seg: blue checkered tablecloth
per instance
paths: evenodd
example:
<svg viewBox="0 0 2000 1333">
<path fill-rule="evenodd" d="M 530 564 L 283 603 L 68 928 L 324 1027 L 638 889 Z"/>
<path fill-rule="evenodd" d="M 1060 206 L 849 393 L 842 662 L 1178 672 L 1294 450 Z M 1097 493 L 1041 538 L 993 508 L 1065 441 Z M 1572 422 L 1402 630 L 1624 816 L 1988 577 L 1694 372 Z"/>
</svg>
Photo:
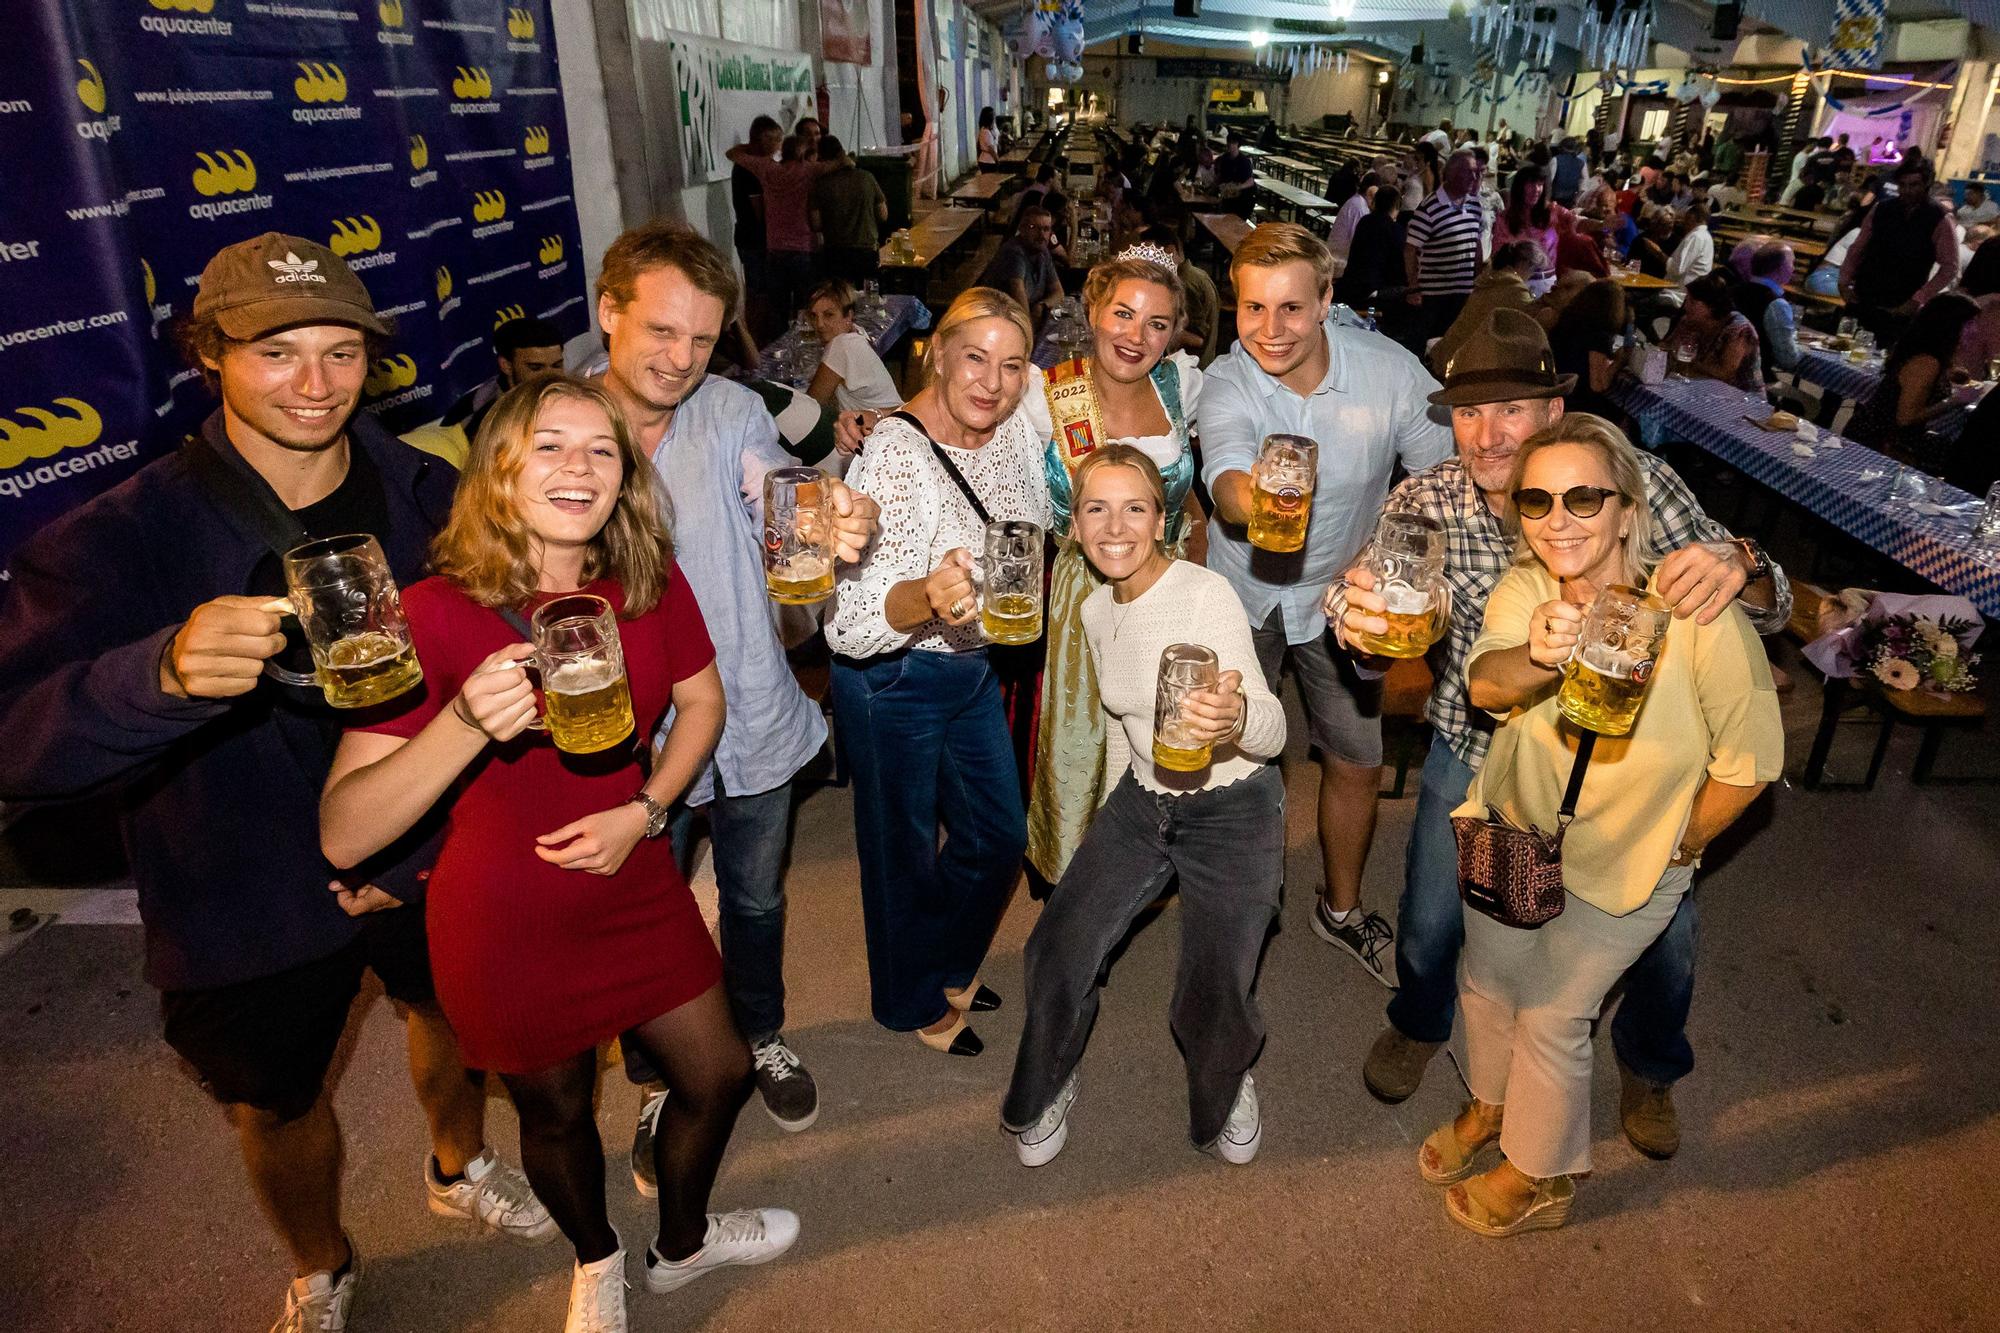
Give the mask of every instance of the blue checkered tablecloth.
<svg viewBox="0 0 2000 1333">
<path fill-rule="evenodd" d="M 1870 399 L 1880 379 L 1881 365 L 1879 359 L 1859 364 L 1849 361 L 1844 354 L 1801 345 L 1799 361 L 1794 373 L 1797 378 L 1817 385 L 1841 397 L 1853 400 L 1858 404 Z"/>
<path fill-rule="evenodd" d="M 1969 539 L 1977 508 L 1950 515 L 1921 515 L 1888 500 L 1898 463 L 1873 450 L 1849 441 L 1830 449 L 1825 442 L 1839 438 L 1824 432 L 1811 458 L 1796 453 L 1791 433 L 1765 431 L 1745 418 L 1766 416 L 1770 409 L 1762 397 L 1714 380 L 1669 380 L 1656 386 L 1622 378 L 1610 393 L 1637 420 L 1641 442 L 1651 449 L 1672 441 L 1699 445 L 1730 465 L 1943 589 L 1969 598 L 1985 615 L 2000 616 L 2000 558 L 1970 549 Z M 1976 498 L 1940 481 L 1935 498 L 1946 506 L 1976 502 Z"/>
<path fill-rule="evenodd" d="M 1800 359 L 1793 373 L 1797 379 L 1817 385 L 1836 396 L 1850 400 L 1858 407 L 1872 396 L 1881 379 L 1882 363 L 1878 355 L 1863 363 L 1852 362 L 1842 353 L 1802 344 Z M 1945 439 L 1957 440 L 1969 417 L 1970 407 L 1960 404 L 1942 413 L 1932 422 L 1932 428 Z"/>
<path fill-rule="evenodd" d="M 886 358 L 905 332 L 930 328 L 931 317 L 928 308 L 915 295 L 889 294 L 883 297 L 888 319 L 886 326 L 871 339 L 877 354 Z M 790 381 L 795 388 L 803 389 L 809 384 L 818 367 L 816 355 L 808 364 L 802 359 L 794 363 Z M 761 351 L 767 357 L 782 349 L 788 352 L 798 345 L 794 332 L 789 330 L 766 345 Z"/>
</svg>

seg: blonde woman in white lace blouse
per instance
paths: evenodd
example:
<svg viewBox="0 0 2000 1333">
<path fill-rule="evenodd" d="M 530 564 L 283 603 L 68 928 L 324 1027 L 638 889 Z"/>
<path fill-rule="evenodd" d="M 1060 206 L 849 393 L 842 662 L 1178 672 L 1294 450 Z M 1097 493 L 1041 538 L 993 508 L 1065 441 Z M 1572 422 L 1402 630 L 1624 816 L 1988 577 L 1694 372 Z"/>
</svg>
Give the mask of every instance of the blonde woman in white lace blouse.
<svg viewBox="0 0 2000 1333">
<path fill-rule="evenodd" d="M 1040 439 L 1016 407 L 1029 383 L 1032 330 L 1027 314 L 1010 296 L 990 288 L 971 288 L 952 303 L 934 331 L 926 388 L 874 430 L 847 480 L 881 504 L 881 536 L 862 563 L 842 570 L 827 636 L 835 655 L 832 690 L 839 739 L 852 777 L 873 1015 L 887 1029 L 916 1032 L 927 1046 L 953 1054 L 977 1056 L 983 1045 L 962 1018 L 965 1011 L 998 1007 L 998 997 L 977 983 L 978 969 L 1020 869 L 1026 834 L 1019 781 L 997 680 L 988 660 L 970 574 L 987 519 L 1051 522 Z"/>
</svg>

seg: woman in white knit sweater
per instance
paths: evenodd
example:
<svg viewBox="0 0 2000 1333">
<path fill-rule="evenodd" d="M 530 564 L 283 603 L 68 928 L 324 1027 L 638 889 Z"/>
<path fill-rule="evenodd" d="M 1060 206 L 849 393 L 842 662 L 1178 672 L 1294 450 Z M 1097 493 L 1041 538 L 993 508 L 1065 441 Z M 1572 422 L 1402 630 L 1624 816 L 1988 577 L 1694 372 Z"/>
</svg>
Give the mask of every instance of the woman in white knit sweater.
<svg viewBox="0 0 2000 1333">
<path fill-rule="evenodd" d="M 1088 561 L 1107 582 L 1084 602 L 1083 623 L 1107 719 L 1107 774 L 1120 774 L 1046 906 L 1026 946 L 1027 1016 L 1002 1119 L 1025 1166 L 1051 1161 L 1066 1142 L 1078 1064 L 1098 1006 L 1098 979 L 1112 950 L 1169 883 L 1178 877 L 1183 939 L 1170 1023 L 1187 1062 L 1191 1141 L 1238 1165 L 1252 1160 L 1261 1140 L 1261 1121 L 1251 1072 L 1265 1037 L 1255 991 L 1263 944 L 1279 908 L 1285 834 L 1283 782 L 1272 760 L 1285 745 L 1284 713 L 1258 670 L 1247 615 L 1224 577 L 1165 554 L 1165 489 L 1157 466 L 1135 447 L 1110 444 L 1086 457 L 1074 474 L 1073 531 Z M 1189 774 L 1156 769 L 1152 747 L 1157 669 L 1165 647 L 1192 642 L 1214 650 L 1221 668 L 1216 690 L 1191 694 L 1181 713 L 1193 740 L 1213 746 L 1210 766 Z"/>
</svg>

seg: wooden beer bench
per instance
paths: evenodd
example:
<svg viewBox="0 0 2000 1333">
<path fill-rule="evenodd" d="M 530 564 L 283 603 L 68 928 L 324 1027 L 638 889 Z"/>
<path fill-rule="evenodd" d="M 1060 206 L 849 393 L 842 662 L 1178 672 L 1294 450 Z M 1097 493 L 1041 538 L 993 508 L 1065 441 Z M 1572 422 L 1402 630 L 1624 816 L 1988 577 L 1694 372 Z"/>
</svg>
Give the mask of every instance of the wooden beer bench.
<svg viewBox="0 0 2000 1333">
<path fill-rule="evenodd" d="M 926 294 L 930 268 L 962 241 L 985 217 L 983 210 L 958 207 L 945 207 L 934 210 L 909 228 L 915 252 L 913 259 L 900 259 L 893 256 L 891 242 L 884 242 L 879 254 L 885 289 L 893 284 L 896 289 L 910 291 L 922 299 Z"/>
</svg>

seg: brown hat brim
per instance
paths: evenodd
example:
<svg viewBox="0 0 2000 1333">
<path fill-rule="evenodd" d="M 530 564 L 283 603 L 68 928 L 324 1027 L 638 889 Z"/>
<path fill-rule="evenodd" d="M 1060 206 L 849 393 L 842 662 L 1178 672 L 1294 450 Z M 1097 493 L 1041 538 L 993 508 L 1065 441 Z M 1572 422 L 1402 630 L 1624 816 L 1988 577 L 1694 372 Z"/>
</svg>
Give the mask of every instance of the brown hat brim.
<svg viewBox="0 0 2000 1333">
<path fill-rule="evenodd" d="M 217 324 L 225 336 L 238 341 L 254 340 L 280 328 L 317 323 L 338 324 L 358 328 L 384 336 L 390 336 L 391 330 L 373 311 L 347 301 L 286 294 L 275 298 L 238 304 L 215 312 Z"/>
<path fill-rule="evenodd" d="M 1439 406 L 1473 406 L 1496 402 L 1546 399 L 1567 396 L 1577 384 L 1577 375 L 1556 376 L 1552 382 L 1510 376 L 1487 379 L 1475 374 L 1455 378 L 1428 396 L 1428 401 Z"/>
</svg>

